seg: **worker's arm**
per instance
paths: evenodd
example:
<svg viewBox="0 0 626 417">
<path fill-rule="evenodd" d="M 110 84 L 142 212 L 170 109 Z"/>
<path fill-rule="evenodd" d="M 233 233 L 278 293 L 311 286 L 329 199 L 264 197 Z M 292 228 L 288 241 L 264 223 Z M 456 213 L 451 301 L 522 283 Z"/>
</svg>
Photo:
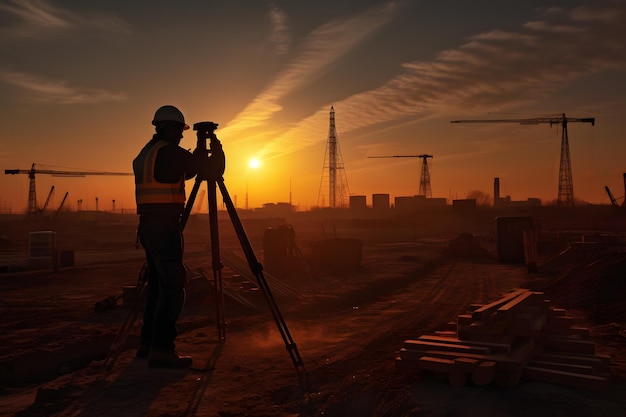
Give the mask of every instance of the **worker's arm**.
<svg viewBox="0 0 626 417">
<path fill-rule="evenodd" d="M 160 182 L 167 183 L 177 183 L 183 175 L 188 179 L 195 177 L 199 169 L 199 161 L 192 153 L 174 144 L 170 144 L 160 149 L 157 157 L 155 169 L 155 179 Z"/>
</svg>

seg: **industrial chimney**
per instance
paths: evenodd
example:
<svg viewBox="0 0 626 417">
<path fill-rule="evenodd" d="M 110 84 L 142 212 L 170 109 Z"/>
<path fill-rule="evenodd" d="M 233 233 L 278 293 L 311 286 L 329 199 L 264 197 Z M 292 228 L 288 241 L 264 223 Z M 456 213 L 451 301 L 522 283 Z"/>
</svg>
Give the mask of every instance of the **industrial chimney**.
<svg viewBox="0 0 626 417">
<path fill-rule="evenodd" d="M 499 177 L 495 177 L 494 180 L 494 208 L 499 206 L 500 200 L 500 190 Z"/>
</svg>

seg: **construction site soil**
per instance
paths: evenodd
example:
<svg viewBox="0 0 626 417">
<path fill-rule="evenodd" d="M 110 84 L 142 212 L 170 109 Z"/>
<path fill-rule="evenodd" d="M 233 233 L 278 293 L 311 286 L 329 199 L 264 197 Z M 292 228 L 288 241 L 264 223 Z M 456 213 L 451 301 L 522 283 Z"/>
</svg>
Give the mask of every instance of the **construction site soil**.
<svg viewBox="0 0 626 417">
<path fill-rule="evenodd" d="M 45 222 L 28 222 L 17 216 L 0 221 L 0 317 L 0 416 L 218 416 L 223 417 L 302 416 L 626 416 L 626 257 L 619 231 L 625 231 L 623 218 L 592 232 L 604 241 L 587 247 L 590 238 L 583 233 L 557 231 L 559 239 L 539 244 L 538 272 L 530 272 L 524 263 L 499 263 L 495 224 L 491 215 L 484 221 L 446 219 L 412 221 L 389 219 L 318 219 L 307 217 L 288 219 L 308 267 L 276 279 L 266 270 L 271 289 L 303 364 L 295 363 L 261 290 L 233 266 L 232 257 L 245 258 L 228 217 L 220 217 L 220 244 L 225 266 L 221 271 L 225 294 L 226 339 L 219 343 L 207 216 L 192 216 L 185 230 L 185 259 L 190 279 L 187 302 L 179 323 L 178 352 L 193 356 L 193 368 L 181 370 L 150 369 L 145 359 L 135 358 L 140 318 L 135 321 L 115 361 L 104 362 L 121 327 L 132 312 L 131 300 L 121 295 L 135 286 L 144 260 L 143 249 L 135 249 L 136 219 L 132 216 L 93 215 Z M 611 381 L 603 390 L 585 389 L 523 379 L 515 386 L 477 385 L 454 386 L 428 372 L 400 370 L 395 362 L 404 341 L 440 330 L 473 305 L 490 303 L 515 287 L 539 291 L 556 307 L 566 309 L 579 325 L 588 328 L 598 354 L 611 356 Z M 310 249 L 313 242 L 326 240 L 329 229 L 335 237 L 357 239 L 363 247 L 359 266 L 335 269 L 316 266 Z M 71 265 L 34 269 L 28 267 L 30 231 L 55 231 L 55 246 L 72 254 Z M 250 219 L 243 219 L 245 230 L 259 262 L 264 263 L 263 239 L 267 229 L 279 226 L 285 219 Z M 475 245 L 451 252 L 451 242 L 461 235 L 474 237 Z M 116 306 L 96 313 L 95 303 L 112 296 L 118 298 Z"/>
</svg>

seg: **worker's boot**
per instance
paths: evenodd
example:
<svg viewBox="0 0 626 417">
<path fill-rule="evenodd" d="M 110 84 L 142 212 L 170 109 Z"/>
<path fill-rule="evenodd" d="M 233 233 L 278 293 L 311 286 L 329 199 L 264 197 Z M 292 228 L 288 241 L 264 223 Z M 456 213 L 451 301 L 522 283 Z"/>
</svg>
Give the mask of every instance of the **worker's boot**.
<svg viewBox="0 0 626 417">
<path fill-rule="evenodd" d="M 152 348 L 149 353 L 148 358 L 148 366 L 152 368 L 177 368 L 177 369 L 190 367 L 192 363 L 192 358 L 189 356 L 179 356 L 175 350 L 164 350 Z"/>
</svg>

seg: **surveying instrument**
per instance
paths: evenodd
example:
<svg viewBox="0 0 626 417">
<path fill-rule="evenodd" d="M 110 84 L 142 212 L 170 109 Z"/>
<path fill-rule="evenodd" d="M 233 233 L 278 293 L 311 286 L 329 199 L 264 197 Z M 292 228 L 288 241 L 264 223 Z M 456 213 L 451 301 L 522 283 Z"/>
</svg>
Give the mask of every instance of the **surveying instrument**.
<svg viewBox="0 0 626 417">
<path fill-rule="evenodd" d="M 224 182 L 222 168 L 218 178 L 205 178 L 200 173 L 196 177 L 195 182 L 180 220 L 180 227 L 183 232 L 189 217 L 194 203 L 202 182 L 207 181 L 208 211 L 212 260 L 213 280 L 216 303 L 216 317 L 218 338 L 221 344 L 225 342 L 226 332 L 222 275 L 223 264 L 220 255 L 217 201 L 217 188 L 219 188 L 222 198 L 248 264 L 257 281 L 258 286 L 264 296 L 288 352 L 297 371 L 304 371 L 303 364 L 300 354 L 263 274 L 263 268 L 257 259 Z M 111 347 L 108 355 L 105 359 L 105 367 L 112 368 L 113 364 L 119 355 L 129 331 L 136 319 L 141 306 L 147 278 L 147 266 L 144 264 L 140 272 L 133 302 L 127 317 Z M 207 158 L 206 163 L 213 149 L 221 146 L 215 134 L 218 124 L 213 122 L 198 122 L 193 125 L 193 130 L 197 132 L 197 145 L 195 154 Z M 207 140 L 210 141 L 207 149 Z"/>
</svg>

